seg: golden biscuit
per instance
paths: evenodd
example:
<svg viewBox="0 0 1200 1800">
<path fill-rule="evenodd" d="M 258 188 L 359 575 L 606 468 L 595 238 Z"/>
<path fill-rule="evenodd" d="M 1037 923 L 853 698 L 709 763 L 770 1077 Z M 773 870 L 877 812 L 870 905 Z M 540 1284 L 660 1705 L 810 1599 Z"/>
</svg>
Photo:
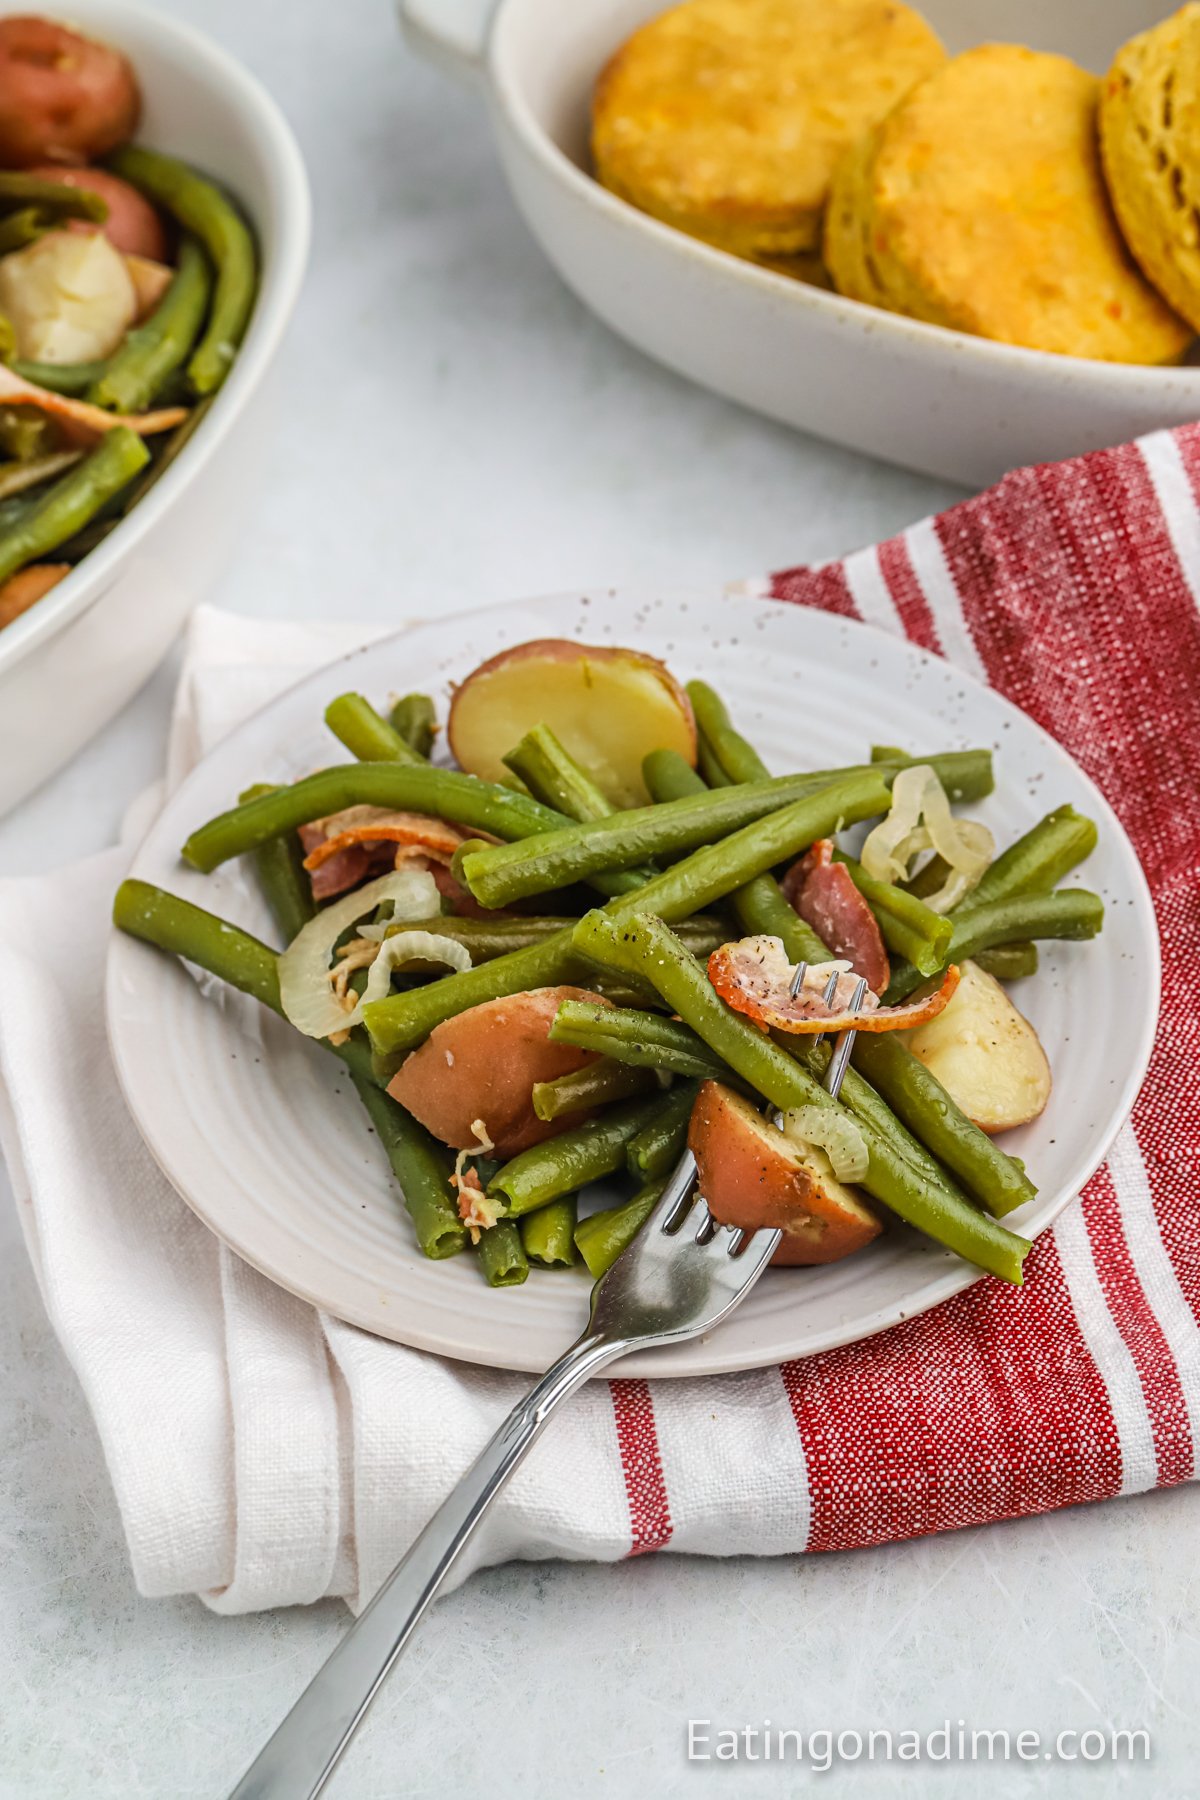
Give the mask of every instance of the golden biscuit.
<svg viewBox="0 0 1200 1800">
<path fill-rule="evenodd" d="M 739 255 L 771 260 L 819 250 L 821 217 L 834 164 L 843 149 L 884 114 L 913 83 L 946 59 L 932 28 L 898 0 L 688 0 L 635 32 L 598 78 L 593 107 L 593 154 L 598 180 L 635 206 L 674 227 Z"/>
<path fill-rule="evenodd" d="M 839 292 L 909 316 L 1008 343 L 1075 356 L 1155 364 L 1179 357 L 1192 334 L 1141 275 L 1119 234 L 1100 169 L 1096 129 L 1099 82 L 1067 59 L 1010 45 L 985 45 L 959 56 L 916 86 L 892 111 L 869 140 L 850 151 L 836 174 L 826 225 L 825 258 Z"/>
<path fill-rule="evenodd" d="M 1103 85 L 1100 108 L 1102 158 L 1115 210 L 1129 246 L 1142 269 L 1169 303 L 1196 329 L 1200 331 L 1200 4 L 1190 4 L 1151 30 L 1134 38 L 1119 52 Z"/>
</svg>

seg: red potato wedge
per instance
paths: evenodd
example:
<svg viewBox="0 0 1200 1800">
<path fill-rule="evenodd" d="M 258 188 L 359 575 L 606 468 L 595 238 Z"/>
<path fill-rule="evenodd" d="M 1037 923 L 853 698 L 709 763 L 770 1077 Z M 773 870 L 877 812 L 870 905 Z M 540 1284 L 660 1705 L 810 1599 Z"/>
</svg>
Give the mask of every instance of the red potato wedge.
<svg viewBox="0 0 1200 1800">
<path fill-rule="evenodd" d="M 169 240 L 165 223 L 155 207 L 137 188 L 106 170 L 90 167 L 71 168 L 50 163 L 36 165 L 28 171 L 31 175 L 98 194 L 108 207 L 108 216 L 102 225 L 80 220 L 71 221 L 68 229 L 86 233 L 100 232 L 124 255 L 150 261 L 156 265 L 166 264 L 169 256 Z M 167 270 L 168 282 L 173 271 Z"/>
<path fill-rule="evenodd" d="M 960 984 L 940 1016 L 902 1035 L 902 1041 L 935 1076 L 964 1112 L 984 1131 L 992 1135 L 1035 1119 L 1046 1108 L 1053 1080 L 1046 1054 L 1033 1026 L 1021 1015 L 1000 983 L 970 960 L 962 963 Z"/>
<path fill-rule="evenodd" d="M 702 1084 L 692 1112 L 688 1141 L 698 1166 L 699 1187 L 715 1220 L 747 1231 L 778 1228 L 786 1234 L 772 1260 L 774 1265 L 807 1266 L 832 1263 L 864 1247 L 880 1233 L 882 1224 L 857 1191 L 836 1180 L 824 1152 L 800 1149 L 758 1113 L 746 1099 L 724 1085 L 710 1080 Z"/>
<path fill-rule="evenodd" d="M 550 1124 L 537 1119 L 532 1106 L 532 1086 L 575 1071 L 596 1061 L 595 1053 L 548 1041 L 548 1032 L 561 1003 L 569 998 L 607 1005 L 595 994 L 569 985 L 535 990 L 481 1004 L 438 1025 L 423 1045 L 406 1058 L 387 1091 L 437 1138 L 457 1149 L 480 1147 L 474 1124 L 480 1120 L 499 1157 L 509 1157 L 581 1120 L 579 1113 Z"/>
<path fill-rule="evenodd" d="M 642 758 L 653 749 L 672 748 L 696 766 L 696 729 L 689 698 L 667 668 L 654 657 L 630 649 L 587 646 L 569 640 L 543 639 L 520 644 L 481 664 L 455 691 L 447 723 L 448 742 L 458 763 L 465 771 L 496 782 L 509 777 L 502 758 L 535 726 L 544 722 L 595 780 L 615 807 L 629 807 L 650 803 L 641 772 Z"/>
</svg>

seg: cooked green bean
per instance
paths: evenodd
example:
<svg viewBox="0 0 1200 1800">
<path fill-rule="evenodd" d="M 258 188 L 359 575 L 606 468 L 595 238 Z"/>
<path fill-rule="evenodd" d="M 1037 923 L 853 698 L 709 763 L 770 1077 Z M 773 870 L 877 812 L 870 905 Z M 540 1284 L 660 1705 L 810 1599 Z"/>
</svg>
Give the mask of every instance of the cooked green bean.
<svg viewBox="0 0 1200 1800">
<path fill-rule="evenodd" d="M 15 375 L 46 390 L 69 397 L 83 397 L 103 375 L 109 365 L 107 359 L 71 364 L 53 364 L 14 358 L 8 365 Z"/>
<path fill-rule="evenodd" d="M 575 929 L 575 943 L 584 954 L 651 979 L 668 1005 L 720 1056 L 772 1104 L 783 1109 L 804 1105 L 839 1106 L 804 1067 L 722 1001 L 703 973 L 660 920 L 643 915 L 615 919 L 598 911 L 587 914 Z M 1022 1261 L 1030 1245 L 969 1205 L 946 1186 L 936 1186 L 875 1131 L 865 1127 L 870 1161 L 860 1186 L 908 1222 L 986 1270 L 1012 1282 L 1020 1282 Z"/>
<path fill-rule="evenodd" d="M 1030 977 L 1037 973 L 1039 965 L 1039 957 L 1036 945 L 1031 942 L 1016 942 L 979 950 L 973 959 L 980 969 L 1002 983 Z"/>
<path fill-rule="evenodd" d="M 529 1265 L 518 1226 L 514 1221 L 503 1219 L 481 1233 L 477 1248 L 479 1264 L 489 1285 L 493 1287 L 508 1287 L 522 1284 L 528 1277 Z"/>
<path fill-rule="evenodd" d="M 290 943 L 316 912 L 310 877 L 303 867 L 303 849 L 294 833 L 264 842 L 253 854 L 255 873 L 285 945 Z M 270 784 L 256 784 L 239 797 L 243 801 L 274 791 Z"/>
<path fill-rule="evenodd" d="M 814 789 L 811 777 L 799 776 L 698 794 L 673 802 L 626 811 L 598 821 L 562 826 L 518 847 L 502 843 L 463 858 L 462 868 L 473 896 L 487 907 L 499 907 L 602 871 L 627 868 L 659 855 L 676 856 L 703 846 L 720 849 L 718 840 L 801 802 L 810 805 L 813 817 L 828 821 L 827 830 L 887 811 L 890 799 L 882 781 L 874 770 Z M 812 838 L 799 841 L 803 848 Z"/>
<path fill-rule="evenodd" d="M 658 1085 L 653 1073 L 613 1059 L 604 1058 L 553 1080 L 535 1083 L 532 1092 L 533 1109 L 538 1119 L 548 1123 L 570 1114 L 656 1091 Z"/>
<path fill-rule="evenodd" d="M 518 1217 L 625 1167 L 626 1144 L 651 1120 L 662 1103 L 659 1095 L 648 1100 L 632 1101 L 608 1109 L 596 1118 L 561 1133 L 516 1155 L 493 1177 L 488 1186 L 488 1194 L 503 1197 L 509 1216 Z"/>
<path fill-rule="evenodd" d="M 1095 847 L 1098 835 L 1095 823 L 1068 804 L 1053 811 L 994 859 L 977 885 L 954 910 L 955 923 L 986 907 L 1027 893 L 1050 893 Z"/>
<path fill-rule="evenodd" d="M 24 207 L 0 219 L 0 256 L 24 249 L 53 228 L 54 221 L 42 207 Z"/>
<path fill-rule="evenodd" d="M 257 281 L 255 244 L 246 223 L 222 192 L 174 158 L 129 144 L 110 154 L 106 165 L 178 220 L 204 246 L 215 270 L 215 283 L 207 325 L 187 364 L 192 389 L 199 395 L 208 395 L 220 386 L 228 372 L 246 328 L 254 302 Z"/>
<path fill-rule="evenodd" d="M 29 563 L 50 553 L 80 530 L 149 461 L 149 454 L 141 439 L 126 427 L 117 427 L 106 433 L 100 444 L 85 459 L 62 476 L 31 509 L 28 515 L 0 535 L 0 583 Z"/>
<path fill-rule="evenodd" d="M 362 763 L 398 763 L 415 766 L 426 766 L 427 760 L 412 749 L 405 738 L 359 694 L 349 692 L 338 696 L 327 706 L 324 716 L 326 725 L 346 748 Z"/>
<path fill-rule="evenodd" d="M 698 729 L 707 743 L 725 779 L 732 783 L 746 783 L 769 778 L 770 771 L 753 747 L 732 725 L 727 709 L 717 693 L 705 681 L 693 680 L 687 684 L 687 691 L 692 704 Z"/>
<path fill-rule="evenodd" d="M 721 766 L 707 739 L 700 734 L 697 744 L 697 753 L 698 769 L 704 786 L 709 789 L 719 789 L 733 785 Z"/>
<path fill-rule="evenodd" d="M 196 240 L 186 235 L 181 240 L 176 271 L 160 302 L 146 319 L 130 329 L 87 394 L 90 402 L 124 415 L 142 411 L 161 391 L 175 370 L 183 365 L 194 345 L 206 313 L 212 287 L 210 267 L 205 252 Z"/>
<path fill-rule="evenodd" d="M 122 496 L 121 511 L 125 517 L 167 473 L 200 427 L 212 405 L 212 396 L 194 404 L 183 421 L 164 440 L 161 436 L 157 439 L 151 461 L 143 474 Z"/>
<path fill-rule="evenodd" d="M 617 811 L 591 777 L 570 755 L 548 726 L 541 724 L 529 732 L 502 760 L 522 782 L 534 798 L 559 812 L 567 819 L 582 823 L 610 817 Z M 630 891 L 645 882 L 654 872 L 650 866 L 628 869 L 607 877 L 602 891 L 612 894 Z"/>
<path fill-rule="evenodd" d="M 103 225 L 110 211 L 106 202 L 96 191 L 21 171 L 4 170 L 0 172 L 0 209 L 15 205 L 32 206 L 50 216 L 61 220 L 76 219 Z"/>
<path fill-rule="evenodd" d="M 520 1239 L 527 1259 L 541 1267 L 571 1267 L 579 1260 L 574 1238 L 577 1221 L 577 1200 L 573 1195 L 556 1200 L 537 1210 L 522 1217 L 519 1222 Z"/>
<path fill-rule="evenodd" d="M 912 962 L 927 977 L 944 967 L 954 927 L 947 917 L 935 913 L 919 898 L 902 888 L 871 877 L 857 860 L 836 850 L 834 859 L 846 867 L 855 886 L 869 903 L 888 949 Z"/>
<path fill-rule="evenodd" d="M 59 428 L 47 414 L 27 404 L 0 404 L 0 452 L 23 463 L 42 459 L 56 452 L 60 446 Z"/>
<path fill-rule="evenodd" d="M 573 999 L 562 1002 L 548 1033 L 551 1041 L 568 1043 L 623 1062 L 637 1068 L 667 1072 L 690 1078 L 728 1080 L 732 1072 L 689 1028 L 664 1015 L 627 1008 L 605 1007 Z"/>
<path fill-rule="evenodd" d="M 633 1241 L 662 1196 L 666 1184 L 661 1179 L 650 1182 L 625 1203 L 599 1211 L 580 1221 L 575 1230 L 575 1243 L 593 1280 L 599 1280 Z"/>
<path fill-rule="evenodd" d="M 191 835 L 181 851 L 184 859 L 206 874 L 232 857 L 244 854 L 269 838 L 357 804 L 372 804 L 395 810 L 410 810 L 446 819 L 502 837 L 545 832 L 561 823 L 560 816 L 509 789 L 454 771 L 434 768 L 424 763 L 360 762 L 336 765 L 210 820 Z"/>
<path fill-rule="evenodd" d="M 352 1080 L 395 1175 L 420 1248 L 427 1257 L 438 1261 L 459 1253 L 467 1246 L 468 1234 L 459 1217 L 450 1180 L 453 1158 L 394 1100 L 363 1073 L 351 1071 Z"/>
<path fill-rule="evenodd" d="M 688 1127 L 697 1091 L 694 1081 L 677 1085 L 664 1100 L 656 1115 L 626 1146 L 626 1162 L 631 1175 L 644 1181 L 655 1179 L 668 1173 L 675 1165 L 686 1146 Z"/>
<path fill-rule="evenodd" d="M 814 839 L 835 830 L 839 820 L 866 817 L 880 806 L 880 790 L 867 774 L 809 796 L 744 828 L 714 845 L 707 845 L 660 873 L 638 891 L 609 901 L 607 909 L 615 918 L 642 908 L 674 921 L 695 914 Z M 381 999 L 364 1008 L 364 1019 L 376 1050 L 385 1056 L 416 1046 L 443 1020 L 487 1000 L 561 982 L 580 967 L 569 930 L 477 969 L 445 977 L 431 986 Z"/>
<path fill-rule="evenodd" d="M 1099 896 L 1083 889 L 1060 889 L 1048 894 L 1021 894 L 973 909 L 964 918 L 954 917 L 954 930 L 945 965 L 974 958 L 979 950 L 1014 942 L 1049 938 L 1076 941 L 1090 939 L 1101 931 L 1105 906 Z M 893 964 L 891 979 L 884 998 L 889 1005 L 908 997 L 922 983 L 922 974 L 907 962 Z"/>
<path fill-rule="evenodd" d="M 402 697 L 394 703 L 389 714 L 389 721 L 393 728 L 408 744 L 410 749 L 423 758 L 428 759 L 437 729 L 436 711 L 432 699 L 424 694 L 414 693 Z"/>
</svg>

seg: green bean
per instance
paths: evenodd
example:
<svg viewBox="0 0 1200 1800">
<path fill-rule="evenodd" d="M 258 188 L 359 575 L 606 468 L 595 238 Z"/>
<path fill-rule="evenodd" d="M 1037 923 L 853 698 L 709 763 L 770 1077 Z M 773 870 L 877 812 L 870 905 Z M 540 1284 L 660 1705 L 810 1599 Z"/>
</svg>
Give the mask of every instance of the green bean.
<svg viewBox="0 0 1200 1800">
<path fill-rule="evenodd" d="M 655 1116 L 626 1146 L 626 1162 L 631 1175 L 644 1181 L 655 1179 L 668 1173 L 678 1161 L 686 1147 L 689 1122 L 697 1091 L 696 1083 L 688 1082 L 676 1086 L 664 1100 Z"/>
<path fill-rule="evenodd" d="M 586 915 L 576 928 L 575 941 L 582 953 L 625 970 L 629 968 L 653 981 L 666 1003 L 720 1056 L 772 1104 L 784 1110 L 801 1105 L 839 1106 L 804 1067 L 722 1001 L 703 973 L 660 920 L 645 916 L 616 920 L 598 911 Z M 861 1187 L 908 1222 L 982 1268 L 1012 1282 L 1019 1282 L 1028 1244 L 970 1206 L 949 1188 L 933 1184 L 876 1132 L 866 1128 L 870 1165 Z"/>
<path fill-rule="evenodd" d="M 106 165 L 174 217 L 203 244 L 217 274 L 207 326 L 188 362 L 188 376 L 197 395 L 208 395 L 220 386 L 228 372 L 246 328 L 254 302 L 257 278 L 253 235 L 230 201 L 212 184 L 172 157 L 128 144 L 109 156 Z"/>
<path fill-rule="evenodd" d="M 449 1179 L 454 1159 L 395 1101 L 366 1075 L 352 1070 L 352 1080 L 393 1170 L 422 1253 L 437 1261 L 462 1252 L 469 1237 L 459 1217 Z"/>
<path fill-rule="evenodd" d="M 21 171 L 3 170 L 0 174 L 0 208 L 16 205 L 33 206 L 48 215 L 62 220 L 74 218 L 102 225 L 107 219 L 110 211 L 106 202 L 96 191 Z"/>
<path fill-rule="evenodd" d="M 506 765 L 522 782 L 535 799 L 558 811 L 566 818 L 581 823 L 608 818 L 617 811 L 591 777 L 570 755 L 549 727 L 542 723 L 529 732 L 503 759 Z M 629 869 L 607 878 L 604 890 L 611 894 L 630 891 L 651 877 L 653 868 L 644 866 Z"/>
<path fill-rule="evenodd" d="M 698 794 L 672 802 L 619 813 L 608 819 L 562 826 L 517 847 L 502 843 L 465 857 L 462 865 L 470 890 L 481 903 L 493 909 L 598 872 L 626 868 L 658 855 L 678 855 L 704 845 L 720 850 L 718 840 L 799 803 L 811 806 L 813 817 L 826 821 L 827 831 L 888 810 L 888 794 L 877 772 L 871 771 L 814 789 L 811 777 L 799 776 Z"/>
<path fill-rule="evenodd" d="M 46 413 L 32 406 L 20 404 L 2 404 L 0 408 L 0 449 L 6 455 L 24 463 L 43 459 L 57 451 L 60 444 L 59 429 Z"/>
<path fill-rule="evenodd" d="M 504 1198 L 508 1215 L 516 1218 L 623 1168 L 628 1142 L 652 1119 L 662 1102 L 659 1095 L 649 1100 L 632 1101 L 611 1108 L 595 1118 L 517 1154 L 491 1179 L 487 1192 Z"/>
<path fill-rule="evenodd" d="M 728 1080 L 732 1072 L 689 1028 L 663 1015 L 627 1008 L 606 1007 L 571 999 L 561 1002 L 548 1034 L 551 1041 L 568 1043 L 623 1062 L 637 1068 L 667 1072 L 690 1078 Z"/>
<path fill-rule="evenodd" d="M 917 760 L 901 747 L 890 745 L 881 745 L 877 744 L 870 747 L 870 759 L 872 763 L 887 762 L 893 762 L 901 766 L 911 764 Z"/>
<path fill-rule="evenodd" d="M 1019 1161 L 1006 1154 L 966 1116 L 945 1089 L 905 1045 L 895 1041 L 891 1033 L 858 1033 L 852 1053 L 855 1066 L 893 1111 L 972 1194 L 980 1198 L 994 1216 L 1001 1217 L 1035 1197 L 1037 1190 Z"/>
<path fill-rule="evenodd" d="M 599 1211 L 580 1221 L 575 1230 L 575 1243 L 593 1280 L 599 1280 L 632 1242 L 662 1197 L 666 1182 L 660 1180 L 650 1182 L 624 1204 Z"/>
<path fill-rule="evenodd" d="M 157 437 L 151 462 L 143 474 L 122 497 L 122 513 L 125 517 L 168 472 L 203 422 L 212 404 L 211 396 L 193 405 L 184 420 L 165 438 Z"/>
<path fill-rule="evenodd" d="M 953 911 L 956 922 L 988 906 L 1025 894 L 1051 892 L 1095 847 L 1098 835 L 1094 822 L 1067 805 L 1054 810 L 995 859 L 976 886 Z"/>
<path fill-rule="evenodd" d="M 533 1109 L 538 1119 L 548 1123 L 566 1115 L 638 1096 L 658 1089 L 655 1077 L 648 1071 L 609 1058 L 602 1058 L 596 1062 L 552 1080 L 535 1083 L 532 1092 Z"/>
<path fill-rule="evenodd" d="M 316 911 L 310 878 L 303 866 L 303 849 L 296 835 L 291 834 L 267 841 L 253 853 L 255 872 L 285 946 L 291 942 Z M 270 784 L 256 784 L 239 796 L 242 802 L 275 790 Z"/>
<path fill-rule="evenodd" d="M 381 717 L 363 696 L 350 692 L 335 698 L 327 707 L 324 716 L 326 725 L 358 761 L 373 763 L 398 763 L 415 766 L 425 766 L 428 760 L 417 753 L 391 723 Z"/>
<path fill-rule="evenodd" d="M 749 742 L 734 729 L 724 704 L 717 693 L 705 681 L 693 680 L 686 685 L 699 729 L 726 780 L 732 783 L 752 782 L 768 778 L 770 771 Z"/>
<path fill-rule="evenodd" d="M 0 256 L 24 249 L 53 228 L 53 221 L 44 209 L 37 207 L 25 207 L 0 218 Z"/>
<path fill-rule="evenodd" d="M 87 394 L 90 402 L 124 415 L 140 412 L 158 395 L 175 370 L 183 365 L 194 345 L 206 313 L 212 288 L 210 267 L 204 250 L 196 240 L 186 235 L 181 240 L 176 271 L 160 302 L 148 317 L 130 329 Z"/>
<path fill-rule="evenodd" d="M 1014 942 L 1048 938 L 1077 941 L 1093 938 L 1102 930 L 1104 906 L 1099 896 L 1082 889 L 1060 889 L 1048 894 L 1029 893 L 978 907 L 961 919 L 955 916 L 953 933 L 945 965 L 974 958 L 979 950 Z M 902 962 L 893 965 L 891 979 L 884 998 L 891 1005 L 908 997 L 922 983 L 922 974 L 910 964 Z"/>
<path fill-rule="evenodd" d="M 425 694 L 413 693 L 398 699 L 390 710 L 389 721 L 393 728 L 417 755 L 428 760 L 437 729 L 436 712 L 432 699 Z"/>
<path fill-rule="evenodd" d="M 702 785 L 709 789 L 719 789 L 733 785 L 721 766 L 707 739 L 700 735 L 697 744 L 697 757 L 699 773 L 702 779 Z"/>
<path fill-rule="evenodd" d="M 7 366 L 22 379 L 51 392 L 70 397 L 83 397 L 103 375 L 108 366 L 107 359 L 71 364 L 53 364 L 14 358 Z"/>
<path fill-rule="evenodd" d="M 503 1219 L 482 1232 L 477 1248 L 479 1264 L 489 1285 L 493 1287 L 508 1287 L 522 1284 L 528 1277 L 529 1265 L 517 1223 Z"/>
<path fill-rule="evenodd" d="M 87 457 L 58 480 L 22 520 L 0 536 L 0 583 L 30 562 L 47 555 L 81 529 L 148 461 L 148 453 L 141 439 L 126 427 L 117 427 L 106 433 L 102 441 Z"/>
<path fill-rule="evenodd" d="M 868 774 L 806 797 L 669 867 L 636 892 L 609 901 L 607 910 L 616 918 L 631 910 L 650 910 L 669 920 L 686 919 L 813 840 L 834 830 L 839 820 L 865 817 L 880 806 L 880 791 Z M 364 1008 L 364 1020 L 376 1050 L 386 1056 L 417 1045 L 443 1020 L 487 1000 L 561 982 L 579 967 L 570 931 L 481 967 L 449 976 L 428 987 L 381 999 Z"/>
<path fill-rule="evenodd" d="M 579 1260 L 574 1238 L 577 1221 L 577 1201 L 573 1195 L 554 1201 L 520 1219 L 519 1228 L 522 1246 L 529 1261 L 543 1267 L 572 1267 Z"/>
<path fill-rule="evenodd" d="M 998 981 L 1007 982 L 1030 977 L 1036 974 L 1039 966 L 1039 957 L 1036 945 L 1031 942 L 1016 942 L 979 950 L 973 959 L 978 967 Z"/>
<path fill-rule="evenodd" d="M 836 850 L 834 859 L 846 867 L 855 886 L 870 905 L 888 949 L 908 959 L 927 977 L 943 968 L 953 932 L 953 925 L 949 919 L 932 911 L 921 899 L 897 886 L 871 877 L 856 859 Z"/>
<path fill-rule="evenodd" d="M 896 884 L 904 891 L 924 901 L 939 891 L 953 872 L 950 864 L 938 854 L 934 854 L 909 880 Z"/>
<path fill-rule="evenodd" d="M 421 763 L 369 762 L 341 764 L 321 771 L 262 798 L 220 814 L 191 834 L 180 854 L 204 874 L 270 838 L 356 804 L 373 804 L 392 810 L 412 810 L 505 837 L 545 832 L 560 823 L 560 816 L 507 789 L 470 776 Z"/>
</svg>

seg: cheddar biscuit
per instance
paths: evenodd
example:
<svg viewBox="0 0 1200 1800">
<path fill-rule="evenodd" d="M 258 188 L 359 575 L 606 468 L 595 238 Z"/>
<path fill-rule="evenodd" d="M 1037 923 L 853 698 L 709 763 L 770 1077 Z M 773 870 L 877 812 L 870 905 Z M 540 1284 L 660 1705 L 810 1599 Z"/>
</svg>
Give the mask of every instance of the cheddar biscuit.
<svg viewBox="0 0 1200 1800">
<path fill-rule="evenodd" d="M 912 89 L 869 138 L 846 155 L 835 176 L 825 233 L 825 258 L 839 292 L 909 316 L 1008 343 L 1080 357 L 1151 364 L 1179 357 L 1192 334 L 1138 270 L 1117 229 L 1100 166 L 1096 122 L 1099 82 L 1068 59 L 1011 45 L 984 45 L 955 59 Z"/>
<path fill-rule="evenodd" d="M 1115 210 L 1130 249 L 1150 281 L 1194 329 L 1200 330 L 1200 4 L 1189 4 L 1154 28 L 1132 39 L 1118 54 L 1103 85 L 1100 107 L 1102 157 Z"/>
<path fill-rule="evenodd" d="M 822 214 L 834 165 L 843 148 L 878 120 L 913 83 L 946 59 L 940 42 L 921 16 L 897 0 L 689 0 L 636 31 L 598 78 L 593 105 L 593 151 L 596 176 L 610 190 L 665 223 L 741 256 L 769 259 L 810 255 L 820 248 Z"/>
</svg>

